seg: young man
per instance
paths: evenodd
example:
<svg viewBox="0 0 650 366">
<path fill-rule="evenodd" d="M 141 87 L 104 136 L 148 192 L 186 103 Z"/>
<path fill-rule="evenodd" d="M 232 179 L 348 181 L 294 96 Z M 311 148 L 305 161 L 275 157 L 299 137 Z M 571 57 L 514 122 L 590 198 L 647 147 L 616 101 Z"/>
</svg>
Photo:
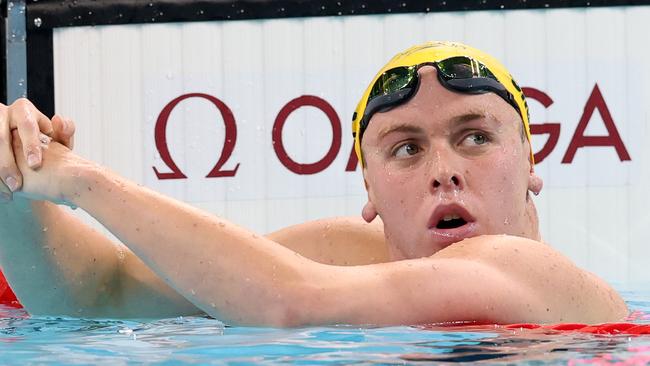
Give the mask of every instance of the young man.
<svg viewBox="0 0 650 366">
<path fill-rule="evenodd" d="M 262 237 L 228 222 L 134 184 L 75 154 L 61 143 L 42 141 L 42 166 L 25 158 L 20 125 L 12 133 L 14 160 L 22 176 L 22 187 L 12 202 L 0 208 L 0 264 L 29 312 L 110 317 L 169 316 L 204 312 L 228 323 L 285 326 L 340 323 L 388 325 L 470 321 L 485 323 L 548 322 L 600 322 L 621 320 L 628 312 L 620 296 L 599 278 L 582 270 L 540 240 L 536 210 L 529 193 L 538 194 L 543 184 L 534 173 L 529 137 L 527 108 L 522 94 L 503 66 L 477 49 L 454 43 L 427 43 L 399 54 L 382 69 L 364 94 L 354 116 L 355 143 L 369 196 L 362 215 L 369 223 L 379 215 L 383 222 L 383 239 L 376 228 L 346 218 L 307 223 Z M 115 244 L 62 211 L 56 204 L 73 205 L 85 209 L 123 242 Z M 72 133 L 60 119 L 52 120 L 57 137 L 65 141 Z M 368 264 L 352 266 L 326 264 Z"/>
</svg>

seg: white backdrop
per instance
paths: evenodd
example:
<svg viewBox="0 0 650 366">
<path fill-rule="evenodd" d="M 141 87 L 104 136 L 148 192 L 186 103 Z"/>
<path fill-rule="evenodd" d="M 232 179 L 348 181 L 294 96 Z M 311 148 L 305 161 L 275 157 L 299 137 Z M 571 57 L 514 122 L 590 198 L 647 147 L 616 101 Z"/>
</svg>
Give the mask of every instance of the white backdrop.
<svg viewBox="0 0 650 366">
<path fill-rule="evenodd" d="M 76 151 L 108 166 L 127 177 L 260 232 L 268 232 L 287 225 L 325 216 L 358 215 L 365 198 L 360 171 L 346 172 L 352 146 L 349 120 L 360 95 L 375 72 L 397 51 L 427 40 L 457 40 L 487 51 L 505 63 L 521 85 L 545 93 L 553 102 L 545 108 L 539 99 L 529 99 L 532 124 L 554 123 L 561 129 L 556 146 L 536 168 L 545 181 L 545 189 L 537 199 L 543 238 L 586 268 L 618 284 L 650 281 L 650 248 L 645 237 L 650 221 L 646 208 L 650 203 L 646 190 L 650 185 L 650 151 L 644 142 L 648 140 L 650 65 L 650 7 L 474 12 L 315 18 L 65 28 L 54 30 L 56 112 L 75 118 L 78 127 Z M 290 101 L 304 95 L 315 96 L 333 108 L 343 131 L 340 148 L 331 163 L 322 165 L 317 174 L 299 175 L 288 169 L 275 154 L 273 137 L 273 125 L 281 109 Z M 315 163 L 326 155 L 333 141 L 333 124 L 323 111 L 307 105 L 289 114 L 281 137 L 289 158 L 301 164 Z M 193 92 L 209 96 L 184 99 L 169 114 L 165 131 L 169 154 L 187 179 L 158 179 L 153 167 L 162 173 L 171 173 L 155 143 L 156 125 L 165 106 L 176 98 Z M 233 177 L 205 178 L 222 154 L 227 130 L 234 149 L 220 170 L 237 170 Z M 574 141 L 595 141 L 580 136 L 610 136 L 602 145 L 578 148 L 572 158 L 566 153 L 582 118 L 584 130 Z M 237 131 L 235 139 L 220 112 L 208 98 L 218 98 L 232 113 Z M 534 151 L 541 151 L 549 135 L 535 135 Z"/>
</svg>

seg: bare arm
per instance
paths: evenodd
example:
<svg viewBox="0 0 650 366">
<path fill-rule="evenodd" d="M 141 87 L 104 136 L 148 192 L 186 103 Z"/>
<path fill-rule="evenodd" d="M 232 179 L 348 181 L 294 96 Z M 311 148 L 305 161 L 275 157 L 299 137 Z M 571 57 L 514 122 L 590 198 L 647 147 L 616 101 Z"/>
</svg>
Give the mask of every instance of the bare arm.
<svg viewBox="0 0 650 366">
<path fill-rule="evenodd" d="M 33 314 L 64 314 L 77 316 L 126 317 L 157 317 L 196 314 L 200 311 L 168 286 L 125 247 L 113 242 L 60 207 L 51 203 L 17 198 L 11 203 L 0 206 L 0 262 L 7 278 L 23 305 Z"/>
<path fill-rule="evenodd" d="M 290 325 L 345 323 L 364 324 L 408 324 L 466 320 L 493 322 L 615 320 L 624 315 L 624 308 L 601 300 L 607 292 L 598 293 L 598 285 L 580 275 L 581 271 L 566 261 L 557 262 L 543 251 L 551 249 L 542 244 L 519 238 L 497 237 L 486 242 L 481 238 L 472 239 L 478 247 L 465 251 L 441 253 L 431 258 L 363 266 L 341 267 L 316 263 L 266 238 L 258 236 L 233 224 L 134 184 L 100 167 L 74 156 L 59 145 L 51 144 L 40 173 L 26 174 L 25 191 L 76 204 L 85 209 L 112 231 L 139 257 L 172 287 L 205 312 L 220 319 L 239 324 Z M 530 244 L 525 258 L 520 258 L 510 240 L 523 241 Z M 580 298 L 581 304 L 572 304 L 556 294 L 569 294 L 573 291 Z M 581 313 L 585 302 L 597 309 L 591 313 Z M 571 285 L 565 284 L 567 278 L 583 278 Z M 551 264 L 558 265 L 548 277 L 547 272 Z M 513 266 L 519 260 L 523 265 Z M 466 245 L 453 245 L 462 249 Z"/>
<path fill-rule="evenodd" d="M 72 149 L 75 126 L 71 120 L 58 116 L 53 117 L 51 121 L 41 113 L 27 100 L 23 98 L 8 106 L 0 104 L 0 203 L 0 264 L 22 303 L 30 312 L 38 314 L 65 314 L 81 316 L 167 316 L 196 313 L 200 311 L 168 286 L 126 248 L 122 244 L 115 243 L 86 225 L 64 210 L 49 202 L 17 198 L 13 200 L 13 193 L 21 188 L 23 179 L 16 163 L 16 155 L 29 164 L 23 165 L 22 170 L 30 172 L 41 167 L 43 133 Z M 21 138 L 21 148 L 14 150 L 12 145 L 13 135 Z"/>
</svg>

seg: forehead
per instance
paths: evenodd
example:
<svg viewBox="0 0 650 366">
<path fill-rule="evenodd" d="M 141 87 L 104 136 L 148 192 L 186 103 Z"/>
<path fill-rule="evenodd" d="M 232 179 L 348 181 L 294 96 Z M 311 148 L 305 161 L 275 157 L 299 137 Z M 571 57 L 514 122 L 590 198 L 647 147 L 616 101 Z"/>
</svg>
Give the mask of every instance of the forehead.
<svg viewBox="0 0 650 366">
<path fill-rule="evenodd" d="M 375 113 L 372 117 L 364 134 L 362 144 L 365 145 L 374 141 L 383 131 L 395 125 L 412 125 L 426 130 L 455 123 L 462 120 L 467 116 L 486 116 L 498 123 L 506 130 L 511 129 L 519 131 L 519 126 L 522 122 L 514 108 L 494 93 L 470 94 L 451 91 L 444 87 L 437 78 L 436 69 L 430 66 L 425 66 L 419 69 L 420 82 L 417 92 L 408 102 L 384 112 Z"/>
</svg>

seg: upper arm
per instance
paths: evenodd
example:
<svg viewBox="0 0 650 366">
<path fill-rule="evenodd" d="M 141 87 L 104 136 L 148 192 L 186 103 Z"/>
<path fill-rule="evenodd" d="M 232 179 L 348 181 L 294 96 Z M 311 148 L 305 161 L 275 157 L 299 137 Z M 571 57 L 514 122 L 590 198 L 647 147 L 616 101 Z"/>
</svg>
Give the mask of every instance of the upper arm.
<svg viewBox="0 0 650 366">
<path fill-rule="evenodd" d="M 621 320 L 628 312 L 620 296 L 603 281 L 578 268 L 569 260 L 545 244 L 518 237 L 494 236 L 473 238 L 453 245 L 431 257 L 374 265 L 323 270 L 325 286 L 314 288 L 307 307 L 311 313 L 321 312 L 326 323 L 360 323 L 386 325 L 435 323 L 459 321 L 471 321 L 484 323 L 559 322 L 574 322 L 591 323 Z"/>
<path fill-rule="evenodd" d="M 120 317 L 145 317 L 149 318 L 166 317 L 173 317 L 181 315 L 192 315 L 204 313 L 169 285 L 140 259 L 126 247 L 122 247 L 123 257 L 114 285 L 115 289 L 112 295 L 112 301 L 118 302 L 117 307 Z"/>
<path fill-rule="evenodd" d="M 48 202 L 44 202 L 39 207 L 44 220 L 57 223 L 56 229 L 48 230 L 50 245 L 67 246 L 58 250 L 64 253 L 57 256 L 62 271 L 67 274 L 67 280 L 76 303 L 74 310 L 83 309 L 86 316 L 145 317 L 163 317 L 202 313 L 197 308 L 169 286 L 147 266 L 131 251 L 122 244 L 114 241 L 85 223 L 75 216 Z M 63 313 L 70 312 L 63 309 Z"/>
<path fill-rule="evenodd" d="M 386 325 L 440 323 L 460 321 L 471 321 L 491 323 L 510 323 L 528 321 L 544 321 L 529 317 L 529 310 L 539 314 L 540 303 L 534 292 L 525 284 L 512 278 L 495 267 L 474 260 L 426 258 L 370 266 L 338 268 L 324 282 L 329 285 L 319 288 L 313 288 L 311 297 L 304 306 L 313 317 L 314 312 L 320 312 L 324 323 L 344 323 Z"/>
</svg>

